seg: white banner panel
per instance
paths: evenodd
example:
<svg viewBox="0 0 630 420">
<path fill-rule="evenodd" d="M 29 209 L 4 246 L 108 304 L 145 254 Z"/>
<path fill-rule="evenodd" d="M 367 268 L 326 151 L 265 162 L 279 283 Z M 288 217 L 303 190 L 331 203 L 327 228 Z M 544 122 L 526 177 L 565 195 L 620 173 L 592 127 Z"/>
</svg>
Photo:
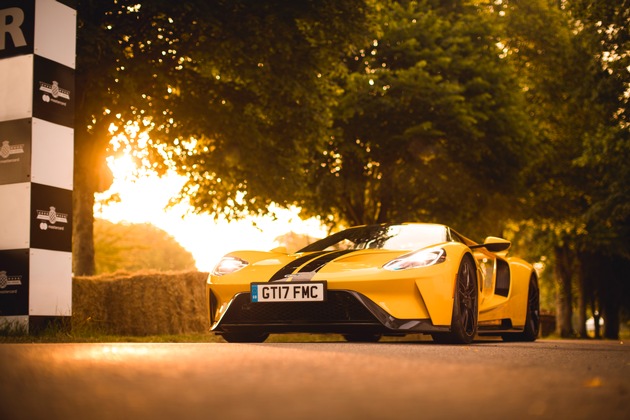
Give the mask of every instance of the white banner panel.
<svg viewBox="0 0 630 420">
<path fill-rule="evenodd" d="M 32 118 L 32 172 L 31 176 L 32 182 L 61 188 L 71 190 L 73 187 L 73 165 L 74 153 L 73 144 L 74 130 L 70 128 L 35 118 Z"/>
<path fill-rule="evenodd" d="M 34 50 L 35 54 L 52 60 L 74 69 L 76 65 L 75 60 L 76 38 L 76 11 L 69 7 L 60 3 L 55 0 L 37 0 L 35 10 L 35 41 Z"/>
<path fill-rule="evenodd" d="M 71 253 L 38 249 L 30 249 L 29 316 L 70 316 L 72 312 L 72 258 Z"/>
<path fill-rule="evenodd" d="M 28 118 L 32 116 L 33 104 L 33 87 L 34 59 L 33 55 L 24 55 L 0 60 L 0 121 Z"/>
<path fill-rule="evenodd" d="M 14 184 L 0 185 L 0 196 L 3 200 L 0 204 L 0 250 L 29 248 L 30 234 L 31 183 Z"/>
</svg>

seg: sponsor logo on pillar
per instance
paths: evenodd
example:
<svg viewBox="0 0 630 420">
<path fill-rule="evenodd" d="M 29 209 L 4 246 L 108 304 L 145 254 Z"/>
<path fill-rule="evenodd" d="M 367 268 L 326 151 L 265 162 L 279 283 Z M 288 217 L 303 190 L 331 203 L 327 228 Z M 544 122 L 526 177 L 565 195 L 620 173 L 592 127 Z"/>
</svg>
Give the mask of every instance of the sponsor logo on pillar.
<svg viewBox="0 0 630 420">
<path fill-rule="evenodd" d="M 45 82 L 40 82 L 40 89 L 38 90 L 45 92 L 42 96 L 42 100 L 45 102 L 52 102 L 58 105 L 66 107 L 70 99 L 70 91 L 66 89 L 61 88 L 58 81 L 54 81 L 50 84 Z"/>
<path fill-rule="evenodd" d="M 30 225 L 30 238 L 31 248 L 36 248 L 50 250 L 71 252 L 72 228 L 71 220 L 72 202 L 72 191 L 50 186 L 31 183 L 31 199 L 32 217 Z"/>
<path fill-rule="evenodd" d="M 30 119 L 15 120 L 0 122 L 0 185 L 28 182 L 31 180 L 31 148 L 32 124 Z"/>
<path fill-rule="evenodd" d="M 24 144 L 10 145 L 9 140 L 4 140 L 0 146 L 0 159 L 1 157 L 0 163 L 7 163 L 19 161 L 19 159 L 7 160 L 11 155 L 24 154 Z"/>
<path fill-rule="evenodd" d="M 34 59 L 34 87 L 33 116 L 54 123 L 74 128 L 74 96 L 72 92 L 74 88 L 74 70 L 51 60 L 36 55 Z"/>
<path fill-rule="evenodd" d="M 22 285 L 22 280 L 21 282 L 22 277 L 21 275 L 13 276 L 8 276 L 6 271 L 0 271 L 0 293 L 4 294 L 6 292 L 2 292 L 2 289 L 4 289 L 8 286 L 18 286 Z M 7 292 L 11 294 L 11 291 Z M 17 291 L 14 292 L 17 293 Z"/>
<path fill-rule="evenodd" d="M 50 206 L 48 211 L 37 210 L 37 219 L 47 221 L 48 223 L 44 222 L 40 222 L 39 226 L 41 230 L 46 230 L 50 229 L 63 231 L 66 228 L 63 226 L 55 226 L 57 223 L 66 224 L 68 223 L 68 215 L 64 213 L 58 213 L 54 206 Z"/>
</svg>

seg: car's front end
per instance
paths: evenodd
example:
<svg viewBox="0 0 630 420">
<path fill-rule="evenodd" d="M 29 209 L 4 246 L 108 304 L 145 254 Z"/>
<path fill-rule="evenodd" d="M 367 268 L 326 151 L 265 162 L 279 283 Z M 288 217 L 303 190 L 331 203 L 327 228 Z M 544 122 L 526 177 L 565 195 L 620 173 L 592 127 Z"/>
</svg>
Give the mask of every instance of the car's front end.
<svg viewBox="0 0 630 420">
<path fill-rule="evenodd" d="M 254 252 L 228 255 L 208 277 L 208 294 L 211 329 L 218 334 L 262 332 L 270 333 L 303 332 L 385 334 L 431 333 L 448 331 L 451 323 L 455 277 L 464 246 L 451 242 L 413 252 L 377 249 L 319 252 L 309 252 L 291 255 L 276 253 L 263 254 Z M 226 267 L 236 270 L 230 273 L 225 272 Z"/>
</svg>

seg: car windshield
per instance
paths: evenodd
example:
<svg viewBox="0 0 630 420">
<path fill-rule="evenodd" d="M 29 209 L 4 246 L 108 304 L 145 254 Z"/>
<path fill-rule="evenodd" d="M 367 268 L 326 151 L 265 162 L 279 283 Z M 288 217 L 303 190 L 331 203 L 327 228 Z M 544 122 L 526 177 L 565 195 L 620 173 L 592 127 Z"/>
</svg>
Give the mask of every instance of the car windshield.
<svg viewBox="0 0 630 420">
<path fill-rule="evenodd" d="M 315 242 L 300 250 L 299 252 L 308 252 L 330 250 L 373 249 L 402 250 L 413 250 L 447 241 L 447 231 L 445 226 L 429 224 L 407 224 L 405 225 L 375 225 L 350 228 Z"/>
</svg>

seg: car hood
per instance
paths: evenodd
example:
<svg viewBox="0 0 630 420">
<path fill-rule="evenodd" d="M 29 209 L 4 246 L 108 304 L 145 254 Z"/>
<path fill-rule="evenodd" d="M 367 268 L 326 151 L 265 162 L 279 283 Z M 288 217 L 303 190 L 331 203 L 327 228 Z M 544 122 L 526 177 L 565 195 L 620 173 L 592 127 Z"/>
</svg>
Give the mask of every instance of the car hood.
<svg viewBox="0 0 630 420">
<path fill-rule="evenodd" d="M 251 281 L 288 281 L 310 280 L 319 274 L 323 274 L 380 268 L 389 261 L 409 252 L 405 250 L 393 250 L 370 249 L 366 250 L 324 251 L 306 253 L 286 254 L 271 252 L 248 251 L 232 253 L 227 255 L 242 259 L 250 263 L 247 267 L 235 273 L 239 277 L 245 276 Z"/>
</svg>

